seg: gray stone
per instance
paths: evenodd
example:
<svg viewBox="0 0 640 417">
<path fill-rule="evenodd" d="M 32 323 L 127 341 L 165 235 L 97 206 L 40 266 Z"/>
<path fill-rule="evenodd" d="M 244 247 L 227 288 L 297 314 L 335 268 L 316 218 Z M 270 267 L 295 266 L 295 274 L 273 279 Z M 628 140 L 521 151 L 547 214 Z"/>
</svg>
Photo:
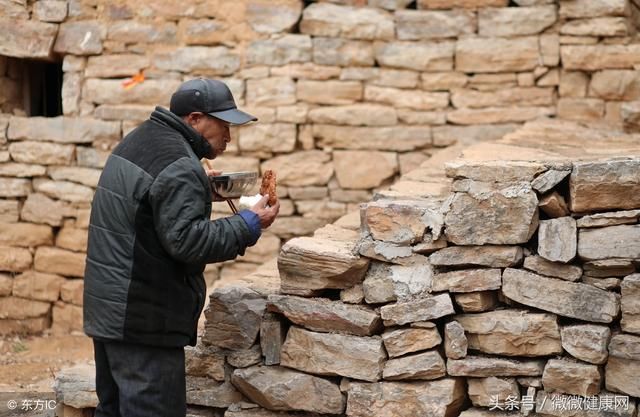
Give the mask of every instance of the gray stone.
<svg viewBox="0 0 640 417">
<path fill-rule="evenodd" d="M 453 307 L 449 294 L 439 294 L 439 295 L 424 297 L 414 301 L 400 302 L 383 306 L 380 310 L 381 316 L 386 326 L 407 324 L 412 322 L 432 320 L 455 313 Z"/>
<path fill-rule="evenodd" d="M 284 321 L 279 319 L 272 314 L 267 313 L 262 320 L 260 330 L 260 345 L 264 360 L 264 365 L 274 365 L 280 363 L 280 352 L 286 336 L 286 331 Z"/>
<path fill-rule="evenodd" d="M 364 127 L 336 126 L 320 124 L 315 124 L 311 127 L 313 136 L 317 141 L 318 146 L 335 148 L 340 149 L 365 149 L 387 151 L 410 151 L 428 147 L 432 145 L 431 132 L 431 128 L 427 126 L 407 126 L 400 130 L 395 127 Z M 395 137 L 393 141 L 388 141 L 391 136 Z"/>
<path fill-rule="evenodd" d="M 436 239 L 440 236 L 443 220 L 439 202 L 416 200 L 381 200 L 368 203 L 361 207 L 361 221 L 363 233 L 370 234 L 373 239 L 393 243 L 406 245 L 422 241 L 426 233 L 430 231 L 432 235 Z"/>
<path fill-rule="evenodd" d="M 399 329 L 385 331 L 382 335 L 385 348 L 390 358 L 401 356 L 411 353 L 429 349 L 438 345 L 443 341 L 436 328 L 401 328 Z"/>
<path fill-rule="evenodd" d="M 74 152 L 74 146 L 72 145 L 32 141 L 21 141 L 19 142 L 12 142 L 9 146 L 9 152 L 13 161 L 31 164 L 54 165 L 68 165 L 72 160 Z"/>
<path fill-rule="evenodd" d="M 483 37 L 508 37 L 539 34 L 556 22 L 557 18 L 557 9 L 555 5 L 547 5 L 549 6 L 527 7 L 493 8 L 480 9 L 478 13 L 478 34 Z"/>
<path fill-rule="evenodd" d="M 599 260 L 586 262 L 583 264 L 584 274 L 586 276 L 601 278 L 614 277 L 622 277 L 635 273 L 635 266 L 632 260 L 628 259 L 606 259 L 604 260 Z"/>
<path fill-rule="evenodd" d="M 477 407 L 493 407 L 496 403 L 496 398 L 501 405 L 508 397 L 518 401 L 520 400 L 520 390 L 515 378 L 508 378 L 489 377 L 485 378 L 468 378 L 468 395 L 473 405 Z"/>
<path fill-rule="evenodd" d="M 608 357 L 607 347 L 609 343 L 611 332 L 609 328 L 605 326 L 586 324 L 572 325 L 561 327 L 562 346 L 568 353 L 577 359 L 594 364 L 604 364 Z"/>
<path fill-rule="evenodd" d="M 465 335 L 465 330 L 459 322 L 455 321 L 450 321 L 445 326 L 445 330 L 444 345 L 446 357 L 450 359 L 459 359 L 463 358 L 467 355 L 468 341 Z"/>
<path fill-rule="evenodd" d="M 437 266 L 484 266 L 494 268 L 499 268 L 515 266 L 521 263 L 523 256 L 521 247 L 515 246 L 497 246 L 488 245 L 484 246 L 454 246 L 441 249 L 430 255 L 429 259 L 432 265 Z"/>
<path fill-rule="evenodd" d="M 538 236 L 538 254 L 549 261 L 568 263 L 576 256 L 577 246 L 577 228 L 575 219 L 571 217 L 563 217 L 559 218 L 540 221 Z"/>
<path fill-rule="evenodd" d="M 132 43 L 174 43 L 176 38 L 177 32 L 176 24 L 172 22 L 161 23 L 155 22 L 147 23 L 132 19 L 130 20 L 119 20 L 110 22 L 107 39 L 119 42 Z"/>
<path fill-rule="evenodd" d="M 474 33 L 476 26 L 476 20 L 474 12 L 463 10 L 437 11 L 426 11 L 400 10 L 395 13 L 397 36 L 398 40 L 416 40 L 442 38 L 454 38 L 462 35 Z"/>
<path fill-rule="evenodd" d="M 67 16 L 68 6 L 67 1 L 57 0 L 49 0 L 45 1 L 37 1 L 34 5 L 33 12 L 37 19 L 41 21 L 59 23 L 64 21 Z"/>
<path fill-rule="evenodd" d="M 582 218 L 577 219 L 577 226 L 580 228 L 587 228 L 602 227 L 626 224 L 633 224 L 637 223 L 640 216 L 640 210 L 623 210 L 619 211 L 602 213 L 598 213 L 581 217 Z"/>
<path fill-rule="evenodd" d="M 572 172 L 568 170 L 557 170 L 551 169 L 536 177 L 532 184 L 532 188 L 538 192 L 542 194 L 546 193 L 552 189 Z"/>
<path fill-rule="evenodd" d="M 385 11 L 371 8 L 358 8 L 334 5 L 327 3 L 314 3 L 304 9 L 300 27 L 301 32 L 315 36 L 340 37 L 354 39 L 392 39 L 394 35 L 394 24 L 393 17 Z"/>
<path fill-rule="evenodd" d="M 477 314 L 468 314 L 456 316 L 455 320 L 464 328 L 468 343 L 469 349 L 480 351 L 488 354 L 529 357 L 553 355 L 562 353 L 560 334 L 556 316 L 549 314 L 540 314 L 532 313 L 522 310 L 498 310 Z"/>
<path fill-rule="evenodd" d="M 514 72 L 532 70 L 537 66 L 540 59 L 540 49 L 537 37 L 522 37 L 513 39 L 499 38 L 469 38 L 460 38 L 456 44 L 455 63 L 455 69 L 464 72 L 478 73 L 487 72 L 491 73 L 498 72 Z"/>
<path fill-rule="evenodd" d="M 538 175 L 548 170 L 543 164 L 533 162 L 521 161 L 477 161 L 456 160 L 445 163 L 445 172 L 448 178 L 461 179 L 465 178 L 481 182 L 509 183 L 525 181 L 530 182 Z"/>
<path fill-rule="evenodd" d="M 66 22 L 61 24 L 56 39 L 54 47 L 54 51 L 61 54 L 86 55 L 97 55 L 102 53 L 103 49 L 103 42 L 107 34 L 107 29 L 105 24 L 96 20 L 85 20 L 83 21 L 76 21 Z"/>
<path fill-rule="evenodd" d="M 58 30 L 58 25 L 31 20 L 0 18 L 0 55 L 19 58 L 47 58 L 51 55 L 52 49 Z"/>
<path fill-rule="evenodd" d="M 225 377 L 225 357 L 223 351 L 215 347 L 206 346 L 199 344 L 193 347 L 189 346 L 185 347 L 185 366 L 186 374 L 190 376 L 206 377 L 215 379 L 217 381 L 224 381 Z"/>
<path fill-rule="evenodd" d="M 640 226 L 636 225 L 619 225 L 593 229 L 580 229 L 578 233 L 578 255 L 584 260 L 603 260 L 615 258 L 631 259 L 640 257 Z M 615 236 L 615 240 L 611 238 Z"/>
<path fill-rule="evenodd" d="M 290 0 L 275 2 L 268 0 L 255 0 L 247 4 L 246 17 L 247 21 L 253 30 L 262 33 L 276 33 L 289 31 L 299 20 L 302 12 L 303 4 L 298 0 Z"/>
<path fill-rule="evenodd" d="M 640 274 L 632 274 L 624 278 L 621 285 L 621 305 L 622 317 L 621 324 L 622 330 L 626 332 L 640 334 Z"/>
<path fill-rule="evenodd" d="M 72 367 L 64 369 L 57 373 L 54 384 L 54 389 L 58 402 L 77 409 L 90 408 L 95 408 L 98 404 L 98 398 L 96 394 L 95 379 L 95 367 L 87 365 L 77 365 Z"/>
<path fill-rule="evenodd" d="M 256 344 L 247 349 L 235 350 L 229 352 L 226 356 L 226 361 L 231 367 L 236 368 L 246 368 L 260 363 L 262 359 L 262 353 L 260 349 L 260 345 Z"/>
<path fill-rule="evenodd" d="M 317 64 L 321 65 L 350 66 L 373 66 L 374 62 L 374 53 L 373 46 L 370 42 L 362 41 L 355 41 L 338 38 L 329 38 L 317 37 L 313 39 L 313 61 Z"/>
<path fill-rule="evenodd" d="M 363 306 L 350 306 L 337 301 L 332 301 L 324 299 L 308 299 L 300 297 L 279 295 L 270 295 L 267 306 L 268 311 L 284 314 L 292 322 L 311 330 L 321 332 L 342 332 L 362 336 L 372 335 L 381 325 L 380 317 L 374 311 Z"/>
<path fill-rule="evenodd" d="M 356 383 L 351 383 L 347 392 L 348 396 L 346 414 L 351 417 L 412 417 L 426 415 L 436 417 L 444 417 L 457 415 L 462 407 L 465 399 L 465 390 L 464 381 L 459 378 L 444 378 L 436 381 L 414 382 L 409 383 L 403 382 L 385 382 L 372 384 Z"/>
<path fill-rule="evenodd" d="M 403 265 L 390 265 L 386 263 L 376 262 L 371 265 L 366 273 L 363 283 L 363 291 L 365 299 L 367 303 L 381 303 L 399 300 L 406 300 L 430 292 L 432 280 L 433 271 L 430 264 L 425 260 L 425 262 L 417 262 L 413 264 Z"/>
<path fill-rule="evenodd" d="M 467 269 L 435 274 L 432 279 L 432 283 L 431 287 L 433 292 L 448 291 L 452 293 L 467 292 L 474 292 L 500 289 L 501 285 L 501 269 Z"/>
<path fill-rule="evenodd" d="M 382 377 L 386 380 L 428 380 L 440 378 L 446 375 L 446 368 L 444 360 L 437 350 L 427 352 L 409 355 L 394 359 L 389 359 L 385 364 Z"/>
<path fill-rule="evenodd" d="M 241 393 L 228 381 L 222 382 L 218 382 L 209 378 L 187 376 L 186 381 L 186 400 L 187 404 L 203 406 L 208 407 L 225 408 L 244 399 Z"/>
<path fill-rule="evenodd" d="M 306 35 L 288 34 L 275 39 L 257 40 L 249 44 L 246 54 L 246 61 L 248 65 L 261 65 L 278 66 L 296 62 L 307 62 L 311 61 L 312 45 L 311 38 Z"/>
<path fill-rule="evenodd" d="M 378 337 L 362 337 L 347 335 L 319 333 L 312 332 L 291 326 L 281 352 L 281 365 L 317 375 L 337 375 L 374 382 L 380 379 L 386 355 L 382 344 L 382 340 Z"/>
<path fill-rule="evenodd" d="M 60 116 L 52 118 L 44 117 L 11 117 L 7 133 L 9 140 L 23 140 L 46 141 L 61 143 L 91 143 L 95 141 L 120 141 L 120 124 L 116 122 L 109 122 L 95 119 L 85 118 L 73 118 Z"/>
<path fill-rule="evenodd" d="M 524 268 L 545 276 L 558 278 L 569 281 L 578 281 L 582 275 L 582 268 L 574 265 L 569 265 L 562 263 L 549 261 L 539 256 L 527 256 L 524 261 Z"/>
<path fill-rule="evenodd" d="M 520 360 L 490 357 L 468 356 L 466 358 L 460 359 L 449 359 L 447 363 L 447 373 L 452 376 L 481 377 L 504 376 L 539 376 L 543 374 L 545 364 L 545 360 Z"/>
<path fill-rule="evenodd" d="M 160 53 L 156 54 L 153 60 L 155 66 L 161 69 L 169 71 L 176 71 L 188 73 L 194 71 L 207 71 L 217 75 L 231 75 L 240 68 L 240 57 L 230 49 L 222 46 L 216 47 L 193 46 L 191 47 L 183 47 L 167 53 Z"/>
<path fill-rule="evenodd" d="M 585 284 L 568 282 L 551 278 L 547 278 L 530 272 L 507 268 L 503 273 L 503 282 L 502 291 L 505 296 L 519 303 L 555 313 L 562 316 L 575 318 L 586 321 L 602 323 L 611 323 L 619 312 L 619 300 L 616 295 Z"/>
<path fill-rule="evenodd" d="M 419 71 L 451 71 L 453 68 L 453 61 L 455 49 L 455 43 L 450 41 L 436 42 L 420 42 L 397 41 L 384 43 L 380 42 L 375 44 L 375 49 L 376 61 L 383 67 L 404 68 Z"/>
<path fill-rule="evenodd" d="M 629 16 L 630 12 L 629 2 L 626 0 L 597 0 L 593 1 L 585 0 L 574 0 L 566 2 L 561 2 L 559 11 L 560 17 L 567 18 L 581 18 L 607 16 Z"/>
<path fill-rule="evenodd" d="M 602 376 L 597 366 L 564 359 L 550 359 L 545 367 L 542 379 L 543 384 L 546 390 L 582 396 L 587 397 L 595 395 L 600 392 L 600 388 L 602 383 Z"/>
<path fill-rule="evenodd" d="M 233 374 L 232 381 L 237 388 L 252 401 L 270 410 L 297 410 L 327 414 L 339 414 L 343 412 L 345 405 L 345 400 L 338 386 L 324 379 L 284 368 L 272 366 L 268 367 L 259 366 L 246 369 L 236 369 Z"/>
<path fill-rule="evenodd" d="M 463 312 L 470 313 L 487 311 L 495 308 L 498 304 L 498 297 L 496 291 L 479 291 L 481 292 L 461 293 L 454 294 L 456 304 L 461 308 Z"/>
</svg>

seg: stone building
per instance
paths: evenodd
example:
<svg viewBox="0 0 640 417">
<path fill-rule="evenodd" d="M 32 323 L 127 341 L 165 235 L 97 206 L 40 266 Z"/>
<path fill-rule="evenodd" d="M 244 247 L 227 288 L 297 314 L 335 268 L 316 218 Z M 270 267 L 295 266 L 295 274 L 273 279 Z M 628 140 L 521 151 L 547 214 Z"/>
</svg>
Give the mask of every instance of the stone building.
<svg viewBox="0 0 640 417">
<path fill-rule="evenodd" d="M 357 209 L 360 202 L 369 201 L 403 174 L 411 172 L 441 148 L 498 139 L 529 121 L 543 117 L 593 122 L 613 128 L 637 129 L 640 111 L 640 43 L 636 37 L 637 6 L 629 0 L 351 0 L 337 1 L 265 0 L 108 1 L 98 0 L 0 0 L 0 301 L 0 332 L 53 330 L 67 332 L 81 328 L 82 279 L 90 201 L 106 156 L 125 134 L 146 118 L 155 105 L 167 105 L 168 97 L 183 80 L 199 76 L 222 78 L 230 85 L 240 104 L 260 118 L 260 123 L 234 131 L 233 146 L 214 165 L 224 171 L 273 169 L 278 173 L 282 215 L 254 249 L 239 261 L 207 269 L 209 280 L 246 274 L 277 254 L 284 240 L 309 233 Z M 429 194 L 447 189 L 443 183 L 407 180 L 393 189 L 396 196 Z M 218 205 L 215 216 L 228 215 L 225 205 Z"/>
</svg>

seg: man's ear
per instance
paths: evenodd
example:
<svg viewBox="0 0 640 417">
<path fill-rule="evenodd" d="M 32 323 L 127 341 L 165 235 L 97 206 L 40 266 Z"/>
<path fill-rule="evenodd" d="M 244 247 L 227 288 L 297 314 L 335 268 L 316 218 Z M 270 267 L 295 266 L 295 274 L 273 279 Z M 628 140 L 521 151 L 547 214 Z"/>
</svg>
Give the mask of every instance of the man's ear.
<svg viewBox="0 0 640 417">
<path fill-rule="evenodd" d="M 197 124 L 202 117 L 204 117 L 204 114 L 200 112 L 193 112 L 183 117 L 183 120 L 188 124 L 193 127 Z"/>
</svg>

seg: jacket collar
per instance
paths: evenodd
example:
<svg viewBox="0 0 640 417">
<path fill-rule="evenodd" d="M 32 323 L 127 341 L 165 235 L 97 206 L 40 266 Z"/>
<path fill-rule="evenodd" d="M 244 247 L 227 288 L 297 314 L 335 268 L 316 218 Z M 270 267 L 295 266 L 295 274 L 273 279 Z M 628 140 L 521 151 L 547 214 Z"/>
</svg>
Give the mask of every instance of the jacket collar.
<svg viewBox="0 0 640 417">
<path fill-rule="evenodd" d="M 157 106 L 150 116 L 151 120 L 165 125 L 179 132 L 191 147 L 195 154 L 200 159 L 209 154 L 211 148 L 209 144 L 203 136 L 190 126 L 184 122 L 181 118 L 163 107 Z"/>
</svg>

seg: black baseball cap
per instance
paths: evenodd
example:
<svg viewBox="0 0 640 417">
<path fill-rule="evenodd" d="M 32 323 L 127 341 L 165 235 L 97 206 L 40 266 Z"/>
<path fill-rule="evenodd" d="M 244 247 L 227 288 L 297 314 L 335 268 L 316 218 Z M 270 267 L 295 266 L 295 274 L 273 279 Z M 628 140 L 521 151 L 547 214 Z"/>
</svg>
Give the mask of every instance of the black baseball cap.
<svg viewBox="0 0 640 417">
<path fill-rule="evenodd" d="M 170 106 L 170 111 L 179 116 L 185 116 L 192 112 L 200 112 L 205 113 L 234 125 L 240 125 L 259 120 L 256 117 L 237 109 L 233 96 L 229 88 L 225 83 L 218 80 L 199 78 L 184 82 L 171 97 Z"/>
</svg>

